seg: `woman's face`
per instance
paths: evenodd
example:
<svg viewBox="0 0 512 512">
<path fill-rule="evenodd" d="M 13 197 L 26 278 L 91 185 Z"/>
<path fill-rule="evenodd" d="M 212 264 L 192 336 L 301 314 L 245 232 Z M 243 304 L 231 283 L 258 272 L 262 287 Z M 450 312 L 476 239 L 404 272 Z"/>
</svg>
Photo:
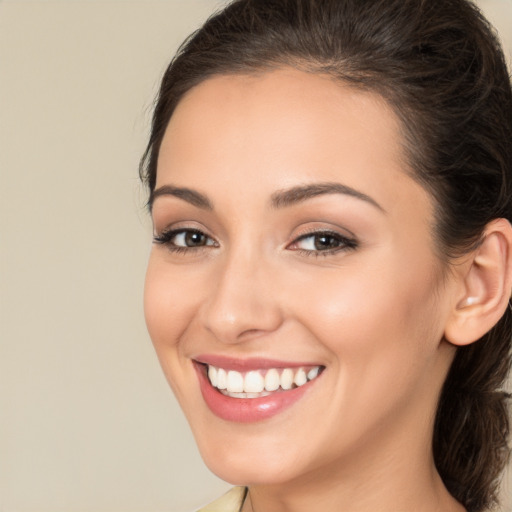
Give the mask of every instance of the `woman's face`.
<svg viewBox="0 0 512 512">
<path fill-rule="evenodd" d="M 233 483 L 254 484 L 291 482 L 323 473 L 333 474 L 368 467 L 423 455 L 430 447 L 431 428 L 438 394 L 453 355 L 452 347 L 441 341 L 453 293 L 435 254 L 432 236 L 432 206 L 429 196 L 406 172 L 398 121 L 382 98 L 327 79 L 288 68 L 249 76 L 218 76 L 199 84 L 181 100 L 169 124 L 160 151 L 152 215 L 156 237 L 149 261 L 145 293 L 145 313 L 149 331 L 164 371 L 190 423 L 204 459 L 216 474 Z"/>
</svg>

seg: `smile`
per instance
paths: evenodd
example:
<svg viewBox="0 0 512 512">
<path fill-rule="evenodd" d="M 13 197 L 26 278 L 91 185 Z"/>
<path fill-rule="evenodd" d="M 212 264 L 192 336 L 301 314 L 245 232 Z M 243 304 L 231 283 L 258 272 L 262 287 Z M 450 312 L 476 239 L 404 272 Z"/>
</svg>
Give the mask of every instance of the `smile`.
<svg viewBox="0 0 512 512">
<path fill-rule="evenodd" d="M 265 420 L 283 412 L 304 397 L 324 372 L 326 366 L 303 363 L 287 363 L 280 361 L 261 359 L 244 360 L 227 358 L 222 356 L 201 356 L 193 362 L 199 380 L 200 388 L 205 404 L 214 415 L 226 421 L 247 423 Z"/>
<path fill-rule="evenodd" d="M 227 370 L 223 368 L 219 368 L 212 365 L 208 365 L 208 378 L 212 386 L 220 391 L 223 395 L 235 398 L 244 398 L 253 399 L 267 396 L 276 391 L 286 391 L 302 386 L 318 377 L 321 369 L 320 366 L 293 368 L 273 368 L 253 370 L 246 372 L 241 372 L 234 370 Z"/>
</svg>

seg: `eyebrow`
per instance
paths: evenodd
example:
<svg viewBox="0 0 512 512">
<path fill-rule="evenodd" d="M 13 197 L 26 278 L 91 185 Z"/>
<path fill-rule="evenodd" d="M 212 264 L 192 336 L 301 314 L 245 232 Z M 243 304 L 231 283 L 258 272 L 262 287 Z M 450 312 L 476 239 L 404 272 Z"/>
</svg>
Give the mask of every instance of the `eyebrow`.
<svg viewBox="0 0 512 512">
<path fill-rule="evenodd" d="M 325 182 L 298 186 L 288 189 L 278 191 L 271 195 L 271 206 L 276 209 L 288 207 L 318 196 L 332 194 L 342 194 L 357 198 L 370 204 L 385 213 L 384 208 L 371 197 L 351 187 L 338 183 Z M 183 200 L 199 208 L 210 211 L 214 209 L 212 203 L 206 196 L 195 190 L 171 185 L 164 185 L 153 191 L 148 202 L 150 210 L 156 198 L 163 196 L 172 196 Z"/>
<path fill-rule="evenodd" d="M 351 196 L 366 202 L 372 205 L 383 212 L 385 212 L 384 208 L 376 201 L 371 197 L 351 187 L 338 183 L 324 182 L 326 183 L 318 183 L 307 185 L 299 186 L 288 189 L 275 192 L 271 197 L 271 204 L 273 208 L 281 208 L 291 206 L 296 204 L 318 196 L 330 194 L 341 194 Z"/>
<path fill-rule="evenodd" d="M 153 191 L 148 202 L 150 211 L 156 198 L 163 196 L 172 196 L 183 200 L 199 208 L 207 210 L 213 210 L 213 206 L 209 199 L 204 195 L 194 190 L 187 188 L 178 187 L 170 185 L 164 185 Z"/>
</svg>

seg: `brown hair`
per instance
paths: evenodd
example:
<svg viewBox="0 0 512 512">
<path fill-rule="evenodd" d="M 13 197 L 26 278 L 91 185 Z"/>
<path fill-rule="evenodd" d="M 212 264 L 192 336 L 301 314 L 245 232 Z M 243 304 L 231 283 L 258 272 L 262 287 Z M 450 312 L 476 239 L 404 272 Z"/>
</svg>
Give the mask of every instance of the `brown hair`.
<svg viewBox="0 0 512 512">
<path fill-rule="evenodd" d="M 475 247 L 487 223 L 496 218 L 512 219 L 512 94 L 510 80 L 502 52 L 493 30 L 475 6 L 467 0 L 236 0 L 211 18 L 183 44 L 164 75 L 154 112 L 150 140 L 141 163 L 141 177 L 149 189 L 151 205 L 159 149 L 167 125 L 176 105 L 188 90 L 213 75 L 251 72 L 287 65 L 311 72 L 327 74 L 357 87 L 378 92 L 389 102 L 402 122 L 404 145 L 412 175 L 432 194 L 436 212 L 436 243 L 440 256 L 449 264 L 451 258 Z M 433 449 L 437 468 L 448 490 L 471 512 L 478 512 L 496 504 L 499 479 L 508 459 L 509 421 L 504 383 L 510 367 L 510 348 L 512 341 L 512 311 L 511 307 L 494 328 L 477 342 L 458 349 L 440 397 L 434 430 Z"/>
</svg>

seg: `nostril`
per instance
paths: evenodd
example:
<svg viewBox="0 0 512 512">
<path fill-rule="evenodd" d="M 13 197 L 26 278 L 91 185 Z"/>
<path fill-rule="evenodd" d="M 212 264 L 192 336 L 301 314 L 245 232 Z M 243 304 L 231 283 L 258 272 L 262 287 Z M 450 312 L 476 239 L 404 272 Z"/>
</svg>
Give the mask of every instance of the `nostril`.
<svg viewBox="0 0 512 512">
<path fill-rule="evenodd" d="M 226 343 L 234 343 L 241 342 L 259 337 L 277 329 L 282 324 L 282 316 L 277 304 L 268 301 L 264 302 L 259 300 L 257 296 L 247 297 L 243 299 L 229 302 L 221 297 L 216 301 L 204 306 L 201 317 L 205 329 L 212 333 L 220 341 Z"/>
<path fill-rule="evenodd" d="M 253 338 L 266 334 L 266 331 L 259 329 L 248 329 L 239 334 L 239 339 L 248 338 Z"/>
<path fill-rule="evenodd" d="M 228 261 L 224 261 L 223 267 L 217 269 L 216 282 L 212 283 L 209 289 L 210 295 L 203 301 L 199 317 L 205 329 L 212 333 L 218 341 L 225 343 L 236 343 L 248 340 L 273 331 L 282 324 L 282 313 L 279 306 L 279 302 L 273 288 L 275 280 L 263 274 L 263 265 L 255 261 L 256 257 L 251 257 L 249 262 L 247 256 L 231 253 Z"/>
</svg>

